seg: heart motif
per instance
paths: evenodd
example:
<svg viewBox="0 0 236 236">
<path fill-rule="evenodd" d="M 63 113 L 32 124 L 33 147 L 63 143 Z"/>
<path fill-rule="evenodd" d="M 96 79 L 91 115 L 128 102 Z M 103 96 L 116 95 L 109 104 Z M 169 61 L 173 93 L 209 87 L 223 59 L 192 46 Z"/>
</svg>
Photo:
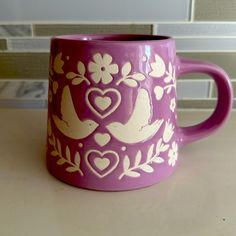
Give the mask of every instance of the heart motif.
<svg viewBox="0 0 236 236">
<path fill-rule="evenodd" d="M 121 95 L 119 91 L 113 88 L 109 88 L 104 90 L 102 90 L 98 88 L 91 88 L 87 90 L 86 95 L 86 102 L 88 106 L 93 113 L 99 117 L 103 119 L 110 115 L 117 109 L 121 102 Z"/>
<path fill-rule="evenodd" d="M 94 136 L 95 141 L 98 145 L 102 147 L 106 145 L 111 140 L 111 136 L 107 133 L 96 133 Z"/>
<path fill-rule="evenodd" d="M 95 98 L 95 102 L 96 106 L 102 110 L 103 111 L 107 109 L 111 104 L 111 99 L 108 97 L 103 97 L 99 96 Z"/>
<path fill-rule="evenodd" d="M 110 164 L 110 160 L 107 158 L 103 158 L 97 157 L 94 159 L 94 163 L 97 168 L 102 171 L 102 170 L 106 169 L 109 165 Z"/>
<path fill-rule="evenodd" d="M 111 150 L 108 150 L 104 152 L 101 152 L 97 150 L 91 149 L 93 150 L 89 150 L 85 155 L 85 161 L 88 167 L 94 174 L 100 178 L 102 178 L 106 176 L 112 172 L 117 166 L 119 162 L 119 157 L 117 153 Z"/>
</svg>

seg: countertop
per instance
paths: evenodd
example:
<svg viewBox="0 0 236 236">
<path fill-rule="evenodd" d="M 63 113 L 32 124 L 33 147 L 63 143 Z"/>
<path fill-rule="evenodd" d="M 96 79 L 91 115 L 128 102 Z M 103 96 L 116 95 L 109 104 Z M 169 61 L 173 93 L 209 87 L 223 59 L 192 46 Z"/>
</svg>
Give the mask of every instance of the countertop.
<svg viewBox="0 0 236 236">
<path fill-rule="evenodd" d="M 224 127 L 216 133 L 208 138 L 194 143 L 183 148 L 180 152 L 180 163 L 176 172 L 171 177 L 160 183 L 144 189 L 122 192 L 99 192 L 80 189 L 64 184 L 49 174 L 45 166 L 46 110 L 14 109 L 0 109 L 1 132 L 0 139 L 0 235 L 5 236 L 75 236 L 85 236 L 89 235 L 104 236 L 132 235 L 139 236 L 143 235 L 152 236 L 171 236 L 175 235 L 186 236 L 233 236 L 236 232 L 236 111 L 232 114 L 230 119 Z M 185 124 L 198 121 L 208 116 L 209 112 L 205 111 L 186 111 L 179 114 L 180 119 Z"/>
</svg>

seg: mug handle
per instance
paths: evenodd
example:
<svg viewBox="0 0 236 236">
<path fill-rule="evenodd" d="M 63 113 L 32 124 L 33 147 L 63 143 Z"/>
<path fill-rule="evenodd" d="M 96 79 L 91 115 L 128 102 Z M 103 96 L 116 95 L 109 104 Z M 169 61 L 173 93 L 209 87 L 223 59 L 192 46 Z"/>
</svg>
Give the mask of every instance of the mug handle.
<svg viewBox="0 0 236 236">
<path fill-rule="evenodd" d="M 232 108 L 233 98 L 233 92 L 231 83 L 230 79 L 224 70 L 217 65 L 202 61 L 194 60 L 193 59 L 178 57 L 177 55 L 177 77 L 185 74 L 192 73 L 204 73 L 212 77 L 216 84 L 218 91 L 218 101 L 215 109 L 211 116 L 200 124 L 195 125 L 187 127 L 179 127 L 179 138 L 180 146 L 191 143 L 197 140 L 208 136 L 214 132 L 223 125 L 229 116 L 230 112 Z"/>
</svg>

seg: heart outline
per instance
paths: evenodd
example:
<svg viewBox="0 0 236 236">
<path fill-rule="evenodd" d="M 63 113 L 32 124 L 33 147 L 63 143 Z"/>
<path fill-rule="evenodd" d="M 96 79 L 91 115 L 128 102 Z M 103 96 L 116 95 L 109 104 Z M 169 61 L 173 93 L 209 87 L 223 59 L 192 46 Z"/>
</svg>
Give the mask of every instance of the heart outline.
<svg viewBox="0 0 236 236">
<path fill-rule="evenodd" d="M 85 154 L 85 161 L 90 170 L 94 173 L 97 177 L 102 178 L 110 174 L 117 166 L 119 162 L 119 157 L 118 153 L 114 152 L 116 151 L 109 150 L 102 152 L 99 151 L 94 149 L 92 149 L 88 151 Z M 113 165 L 109 170 L 102 174 L 98 173 L 89 162 L 88 158 L 91 153 L 96 153 L 100 155 L 101 157 L 101 158 L 107 154 L 113 154 L 113 155 L 116 159 L 115 165 L 114 163 Z M 109 159 L 108 157 L 107 159 Z"/>
<path fill-rule="evenodd" d="M 98 133 L 94 134 L 94 139 L 97 144 L 102 147 L 109 143 L 111 139 L 111 138 L 110 134 L 106 133 Z"/>
<path fill-rule="evenodd" d="M 119 91 L 113 88 L 109 88 L 104 90 L 97 88 L 92 87 L 94 88 L 89 88 L 86 93 L 85 98 L 87 104 L 91 111 L 96 115 L 102 119 L 103 119 L 112 114 L 119 106 L 121 102 L 121 95 Z M 95 91 L 99 92 L 103 97 L 106 93 L 111 92 L 112 92 L 116 94 L 117 96 L 117 100 L 114 106 L 109 111 L 104 114 L 100 114 L 91 104 L 89 100 L 89 94 L 94 91 Z"/>
</svg>

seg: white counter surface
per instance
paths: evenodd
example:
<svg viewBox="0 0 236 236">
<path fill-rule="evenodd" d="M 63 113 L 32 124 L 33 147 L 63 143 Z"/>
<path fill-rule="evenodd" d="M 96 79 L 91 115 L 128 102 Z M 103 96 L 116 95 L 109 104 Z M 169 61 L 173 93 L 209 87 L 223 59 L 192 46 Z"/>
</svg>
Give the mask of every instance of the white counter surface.
<svg viewBox="0 0 236 236">
<path fill-rule="evenodd" d="M 64 184 L 49 174 L 45 166 L 46 114 L 46 110 L 0 109 L 0 120 L 1 124 L 0 145 L 0 236 L 93 236 L 134 236 L 223 236 L 236 236 L 236 112 L 232 116 L 226 126 L 215 134 L 206 139 L 185 147 L 180 153 L 181 160 L 178 168 L 174 175 L 163 182 L 144 189 L 124 192 L 99 192 L 80 189 Z M 183 112 L 179 115 L 183 121 L 193 122 L 207 116 L 208 112 Z"/>
</svg>

